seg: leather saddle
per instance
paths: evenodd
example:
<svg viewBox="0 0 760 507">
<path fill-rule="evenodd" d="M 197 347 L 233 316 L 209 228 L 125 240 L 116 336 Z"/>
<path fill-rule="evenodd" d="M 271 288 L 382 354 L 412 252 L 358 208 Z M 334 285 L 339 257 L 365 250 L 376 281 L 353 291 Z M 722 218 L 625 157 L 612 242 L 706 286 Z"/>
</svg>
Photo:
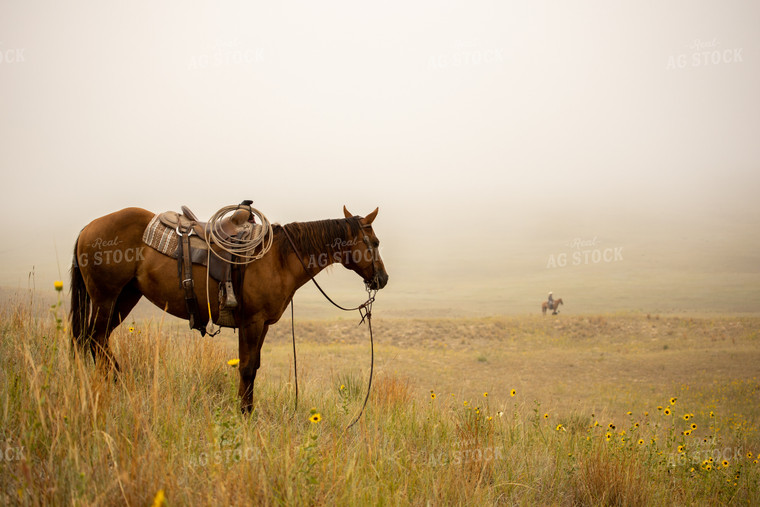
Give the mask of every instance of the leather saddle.
<svg viewBox="0 0 760 507">
<path fill-rule="evenodd" d="M 200 221 L 190 209 L 183 205 L 181 214 L 174 211 L 167 211 L 159 214 L 159 219 L 163 224 L 176 230 L 180 233 L 184 231 L 189 231 L 210 244 L 214 243 L 214 236 L 227 240 L 234 237 L 242 239 L 249 237 L 253 229 L 253 214 L 246 209 L 239 209 L 216 223 L 211 235 L 211 225 L 206 222 Z"/>
<path fill-rule="evenodd" d="M 234 312 L 238 305 L 233 289 L 232 278 L 232 255 L 219 246 L 219 242 L 244 241 L 251 237 L 256 226 L 253 213 L 249 210 L 251 201 L 243 201 L 240 208 L 216 221 L 212 224 L 198 220 L 197 216 L 186 206 L 181 206 L 182 213 L 167 211 L 159 214 L 158 219 L 163 225 L 175 231 L 179 237 L 178 247 L 176 253 L 180 286 L 184 291 L 191 328 L 199 330 L 203 336 L 206 332 L 205 325 L 202 320 L 194 290 L 192 271 L 192 264 L 207 264 L 208 274 L 219 282 L 219 316 L 216 323 L 220 326 L 229 327 L 236 327 Z M 214 252 L 209 252 L 210 247 Z"/>
</svg>

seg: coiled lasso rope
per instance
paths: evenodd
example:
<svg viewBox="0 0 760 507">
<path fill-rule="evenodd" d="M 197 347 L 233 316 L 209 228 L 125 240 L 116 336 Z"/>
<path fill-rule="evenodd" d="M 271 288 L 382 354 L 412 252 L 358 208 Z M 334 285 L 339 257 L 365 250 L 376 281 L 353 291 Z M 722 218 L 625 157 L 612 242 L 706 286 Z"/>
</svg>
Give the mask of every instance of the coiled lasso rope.
<svg viewBox="0 0 760 507">
<path fill-rule="evenodd" d="M 210 252 L 226 262 L 232 264 L 243 265 L 259 259 L 265 255 L 271 247 L 273 239 L 272 226 L 268 219 L 259 210 L 247 205 L 233 205 L 223 207 L 210 218 L 206 228 L 206 241 Z M 260 226 L 256 227 L 252 226 L 252 231 L 250 237 L 239 238 L 235 237 L 224 237 L 220 234 L 221 228 L 219 224 L 227 214 L 239 209 L 246 209 L 255 216 L 259 218 Z M 213 242 L 218 248 L 232 255 L 232 260 L 225 259 L 210 246 Z"/>
<path fill-rule="evenodd" d="M 236 265 L 244 265 L 259 259 L 267 253 L 272 245 L 273 235 L 271 223 L 261 212 L 247 204 L 225 206 L 217 211 L 208 221 L 205 230 L 205 240 L 208 246 L 206 280 L 206 297 L 209 319 L 206 332 L 212 337 L 218 334 L 221 330 L 221 325 L 215 330 L 211 315 L 212 315 L 209 290 L 210 264 L 210 257 L 212 253 L 225 262 Z M 226 215 L 240 209 L 245 209 L 255 216 L 259 218 L 261 226 L 254 226 L 249 223 L 251 234 L 240 237 L 231 236 L 225 232 L 223 236 L 218 232 L 222 229 L 220 223 Z M 225 252 L 231 254 L 231 259 L 226 259 L 211 247 L 212 242 Z"/>
</svg>

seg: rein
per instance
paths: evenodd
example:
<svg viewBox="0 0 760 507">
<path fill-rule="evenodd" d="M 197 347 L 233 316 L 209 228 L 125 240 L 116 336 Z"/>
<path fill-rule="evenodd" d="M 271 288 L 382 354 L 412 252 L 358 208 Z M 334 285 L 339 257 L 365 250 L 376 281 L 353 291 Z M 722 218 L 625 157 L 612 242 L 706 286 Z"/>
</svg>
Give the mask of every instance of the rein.
<svg viewBox="0 0 760 507">
<path fill-rule="evenodd" d="M 377 275 L 375 249 L 371 246 L 368 236 L 364 234 L 363 240 L 372 254 L 373 277 L 370 282 L 365 281 L 365 285 L 368 295 L 367 301 L 353 308 L 346 308 L 338 304 L 330 298 L 317 282 L 315 278 L 316 274 L 310 275 L 310 279 L 326 299 L 337 308 L 344 311 L 359 311 L 361 318 L 359 325 L 367 321 L 369 330 L 371 350 L 371 358 L 370 373 L 367 391 L 362 407 L 358 414 L 346 429 L 350 429 L 361 417 L 366 406 L 369 398 L 373 376 L 374 364 L 374 344 L 371 320 L 372 313 L 371 312 L 377 290 L 370 289 L 370 283 L 376 279 Z M 298 388 L 294 320 L 294 305 L 292 297 L 291 299 L 291 325 L 294 359 L 294 376 L 296 396 L 294 410 L 297 410 L 298 400 Z M 310 273 L 296 245 L 285 226 L 281 227 L 307 275 L 311 274 Z M 362 225 L 362 228 L 367 228 L 369 225 Z"/>
</svg>

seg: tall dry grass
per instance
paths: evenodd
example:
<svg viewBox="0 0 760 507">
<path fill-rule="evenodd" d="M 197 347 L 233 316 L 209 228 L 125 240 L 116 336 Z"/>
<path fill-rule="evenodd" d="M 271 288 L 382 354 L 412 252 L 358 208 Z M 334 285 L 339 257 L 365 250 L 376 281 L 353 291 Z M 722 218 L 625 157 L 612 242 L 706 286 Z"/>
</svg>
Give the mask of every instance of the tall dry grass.
<svg viewBox="0 0 760 507">
<path fill-rule="evenodd" d="M 366 377 L 358 368 L 332 377 L 304 378 L 298 412 L 293 413 L 294 390 L 288 382 L 259 377 L 255 389 L 255 411 L 248 418 L 238 414 L 237 371 L 227 365 L 228 353 L 216 342 L 183 332 L 171 332 L 154 323 L 118 328 L 111 342 L 123 370 L 117 381 L 103 376 L 88 358 L 73 353 L 70 340 L 52 314 L 40 316 L 22 304 L 4 310 L 0 318 L 0 451 L 0 503 L 32 505 L 146 505 L 154 501 L 159 490 L 169 505 L 241 504 L 342 505 L 563 504 L 572 505 L 749 504 L 760 498 L 760 466 L 756 462 L 757 429 L 736 414 L 710 414 L 709 406 L 684 406 L 681 400 L 657 410 L 658 400 L 652 400 L 651 414 L 636 414 L 614 424 L 584 412 L 545 414 L 538 403 L 505 393 L 503 402 L 488 393 L 467 400 L 435 391 L 420 398 L 404 376 L 381 373 L 375 379 L 369 404 L 361 421 L 349 431 L 345 428 L 361 405 Z M 724 388 L 756 395 L 759 386 L 750 382 Z M 682 435 L 689 424 L 699 424 L 695 435 Z M 721 462 L 728 447 L 733 451 L 725 467 Z M 696 413 L 691 423 L 682 416 Z M 319 423 L 308 420 L 318 412 Z"/>
</svg>

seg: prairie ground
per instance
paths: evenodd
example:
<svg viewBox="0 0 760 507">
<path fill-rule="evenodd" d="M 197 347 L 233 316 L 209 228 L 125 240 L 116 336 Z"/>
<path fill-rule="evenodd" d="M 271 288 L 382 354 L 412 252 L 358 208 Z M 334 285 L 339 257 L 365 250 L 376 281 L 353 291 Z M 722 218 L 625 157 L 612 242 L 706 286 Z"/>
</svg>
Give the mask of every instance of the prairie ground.
<svg viewBox="0 0 760 507">
<path fill-rule="evenodd" d="M 274 326 L 265 344 L 254 396 L 256 408 L 249 418 L 238 414 L 237 371 L 226 362 L 237 357 L 235 337 L 229 331 L 213 339 L 153 320 L 126 323 L 115 332 L 111 342 L 123 370 L 117 382 L 105 378 L 87 358 L 72 354 L 59 306 L 41 315 L 18 305 L 4 308 L 1 319 L 0 432 L 0 501 L 7 504 L 145 505 L 154 501 L 171 505 L 226 504 L 364 505 L 535 504 L 748 504 L 760 498 L 760 403 L 760 318 L 729 316 L 704 318 L 650 315 L 521 316 L 466 319 L 374 319 L 375 371 L 367 408 L 356 427 L 346 428 L 361 407 L 368 381 L 370 353 L 367 329 L 355 319 L 296 322 L 300 395 L 295 410 L 289 321 Z"/>
<path fill-rule="evenodd" d="M 566 316 L 561 314 L 555 317 L 527 316 L 472 319 L 407 319 L 374 321 L 376 372 L 406 378 L 414 395 L 421 396 L 432 390 L 460 398 L 475 397 L 488 391 L 495 400 L 511 402 L 508 395 L 514 388 L 525 401 L 539 400 L 546 409 L 558 411 L 583 410 L 619 414 L 630 410 L 651 408 L 652 400 L 664 400 L 688 391 L 709 391 L 728 381 L 755 381 L 760 375 L 760 319 L 736 317 L 699 318 L 632 315 Z M 353 320 L 297 322 L 296 332 L 298 363 L 304 378 L 322 381 L 350 371 L 367 376 L 370 358 L 369 337 L 366 326 L 358 327 Z M 289 322 L 284 322 L 272 330 L 264 345 L 261 374 L 280 380 L 292 376 L 292 348 Z M 237 344 L 231 336 L 226 343 L 233 355 Z"/>
</svg>

